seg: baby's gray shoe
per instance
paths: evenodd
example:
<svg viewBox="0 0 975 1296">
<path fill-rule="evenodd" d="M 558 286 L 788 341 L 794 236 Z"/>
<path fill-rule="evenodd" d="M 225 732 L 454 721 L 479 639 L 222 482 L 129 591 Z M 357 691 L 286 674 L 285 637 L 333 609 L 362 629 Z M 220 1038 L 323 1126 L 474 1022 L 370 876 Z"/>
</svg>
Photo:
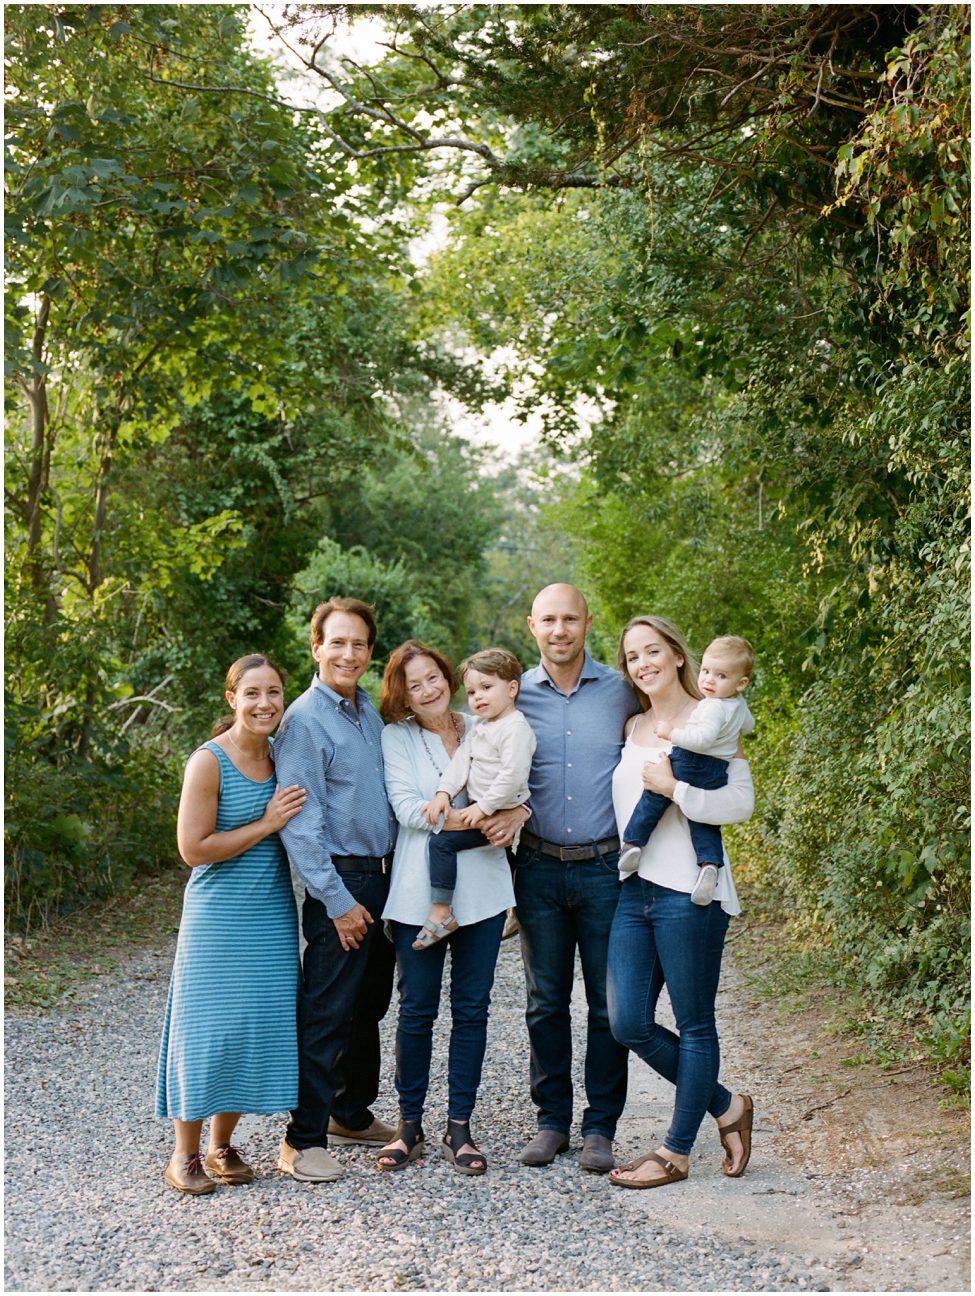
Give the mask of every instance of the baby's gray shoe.
<svg viewBox="0 0 975 1296">
<path fill-rule="evenodd" d="M 619 871 L 624 874 L 629 874 L 637 871 L 642 853 L 642 848 L 638 846 L 624 843 L 619 857 L 618 864 Z"/>
<path fill-rule="evenodd" d="M 701 906 L 708 906 L 712 901 L 718 878 L 718 870 L 713 864 L 705 864 L 700 867 L 698 879 L 691 893 L 691 899 L 694 904 Z"/>
</svg>

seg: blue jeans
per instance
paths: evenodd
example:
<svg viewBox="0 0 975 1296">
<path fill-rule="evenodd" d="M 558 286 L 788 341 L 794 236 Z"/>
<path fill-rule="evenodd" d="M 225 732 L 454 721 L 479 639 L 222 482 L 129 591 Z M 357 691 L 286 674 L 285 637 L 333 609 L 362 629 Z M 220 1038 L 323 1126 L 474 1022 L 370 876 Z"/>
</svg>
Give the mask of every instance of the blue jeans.
<svg viewBox="0 0 975 1296">
<path fill-rule="evenodd" d="M 675 778 L 697 788 L 710 790 L 726 786 L 728 765 L 726 760 L 697 753 L 675 746 L 670 753 L 670 761 Z M 664 813 L 673 803 L 671 799 L 660 794 L 644 790 L 623 834 L 623 842 L 645 846 Z M 709 863 L 719 868 L 723 865 L 724 856 L 721 832 L 719 826 L 687 820 L 698 866 Z"/>
<path fill-rule="evenodd" d="M 299 1096 L 285 1135 L 289 1144 L 298 1149 L 327 1145 L 327 1128 L 330 1115 L 347 1129 L 366 1129 L 373 1119 L 369 1106 L 378 1096 L 380 1071 L 379 1023 L 387 1011 L 391 997 L 394 954 L 379 918 L 388 895 L 389 877 L 378 873 L 343 872 L 342 880 L 356 901 L 362 904 L 374 918 L 357 950 L 344 950 L 323 904 L 306 893 L 303 909 L 303 931 L 307 941 L 298 1006 Z"/>
<path fill-rule="evenodd" d="M 610 1028 L 606 997 L 606 975 L 609 935 L 620 890 L 616 852 L 583 863 L 565 863 L 522 846 L 516 855 L 515 892 L 527 986 L 526 1019 L 530 1043 L 530 1085 L 539 1128 L 569 1133 L 573 1118 L 571 1000 L 577 946 L 580 957 L 588 1007 L 587 1036 L 584 1075 L 587 1103 L 582 1116 L 582 1134 L 600 1134 L 612 1139 L 626 1100 L 627 1051 L 615 1041 Z"/>
<path fill-rule="evenodd" d="M 689 1155 L 706 1112 L 716 1118 L 726 1113 L 733 1095 L 718 1082 L 720 1056 L 715 1017 L 715 1004 L 724 940 L 729 920 L 721 905 L 695 906 L 689 894 L 668 889 L 634 875 L 624 880 L 610 939 L 608 974 L 609 1013 L 614 1037 L 676 1087 L 675 1108 L 664 1146 L 672 1152 Z M 675 1034 L 654 1021 L 657 1002 L 666 984 L 679 1034 Z"/>
<path fill-rule="evenodd" d="M 448 1118 L 469 1121 L 476 1101 L 486 1044 L 489 1003 L 505 916 L 504 911 L 490 918 L 458 928 L 453 934 L 420 952 L 411 948 L 418 931 L 416 924 L 391 923 L 396 956 L 400 1002 L 396 1039 L 396 1085 L 403 1120 L 420 1121 L 423 1114 L 430 1076 L 433 1025 L 438 1016 L 447 949 L 451 954 L 450 996 L 451 1020 L 448 1060 Z"/>
<path fill-rule="evenodd" d="M 484 847 L 488 841 L 479 829 L 456 831 L 445 831 L 430 835 L 428 845 L 428 855 L 432 902 L 451 904 L 457 877 L 457 855 L 459 851 Z"/>
</svg>

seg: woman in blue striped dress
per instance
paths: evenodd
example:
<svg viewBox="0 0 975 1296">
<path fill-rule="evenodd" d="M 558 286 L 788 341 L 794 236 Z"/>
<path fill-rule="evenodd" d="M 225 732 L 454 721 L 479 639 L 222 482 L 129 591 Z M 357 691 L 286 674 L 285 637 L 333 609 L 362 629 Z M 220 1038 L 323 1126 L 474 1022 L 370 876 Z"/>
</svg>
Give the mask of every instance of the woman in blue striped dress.
<svg viewBox="0 0 975 1296">
<path fill-rule="evenodd" d="M 291 1109 L 297 1102 L 296 1006 L 298 967 L 296 911 L 287 859 L 277 831 L 301 809 L 305 795 L 301 788 L 276 786 L 270 736 L 283 714 L 284 690 L 281 670 L 267 657 L 254 654 L 235 661 L 226 677 L 226 698 L 233 715 L 214 726 L 214 737 L 191 755 L 185 770 L 176 831 L 180 854 L 192 871 L 186 890 L 159 1058 L 156 1113 L 174 1119 L 175 1150 L 163 1176 L 173 1188 L 192 1195 L 213 1192 L 216 1180 L 231 1184 L 250 1183 L 255 1173 L 230 1142 L 242 1112 L 269 1114 Z M 204 1119 L 210 1119 L 207 1152 L 200 1160 L 201 1129 Z"/>
</svg>

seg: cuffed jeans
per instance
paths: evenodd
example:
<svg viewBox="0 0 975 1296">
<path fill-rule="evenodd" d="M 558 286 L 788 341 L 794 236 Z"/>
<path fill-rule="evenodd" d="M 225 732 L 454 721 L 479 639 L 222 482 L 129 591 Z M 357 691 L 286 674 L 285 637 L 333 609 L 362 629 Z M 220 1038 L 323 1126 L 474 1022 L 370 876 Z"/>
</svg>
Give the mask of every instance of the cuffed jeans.
<svg viewBox="0 0 975 1296">
<path fill-rule="evenodd" d="M 461 1121 L 469 1121 L 475 1105 L 485 1052 L 490 998 L 506 912 L 502 912 L 487 919 L 457 928 L 450 936 L 419 952 L 412 949 L 418 926 L 392 921 L 400 1001 L 396 1040 L 396 1086 L 403 1120 L 421 1121 L 430 1079 L 433 1026 L 439 1011 L 443 976 L 448 948 L 451 956 L 450 989 L 451 1026 L 448 1057 L 448 1118 Z"/>
<path fill-rule="evenodd" d="M 582 1116 L 582 1133 L 613 1137 L 626 1099 L 627 1053 L 610 1031 L 606 994 L 606 974 L 609 937 L 620 889 L 616 851 L 587 862 L 565 863 L 522 846 L 516 856 L 515 893 L 527 987 L 526 1019 L 530 1043 L 530 1085 L 539 1128 L 569 1133 L 573 1121 L 571 999 L 578 946 L 588 1007 L 587 1034 L 584 1074 L 587 1103 Z"/>
<path fill-rule="evenodd" d="M 355 900 L 366 908 L 374 919 L 358 949 L 343 950 L 336 928 L 321 902 L 306 893 L 303 909 L 303 932 L 308 943 L 303 958 L 303 974 L 298 1004 L 299 1096 L 286 1133 L 287 1142 L 297 1149 L 326 1146 L 329 1116 L 348 1129 L 367 1129 L 373 1118 L 369 1108 L 379 1093 L 380 1061 L 379 1025 L 391 1000 L 394 954 L 380 919 L 388 892 L 389 877 L 378 873 L 343 872 L 341 879 Z"/>
<path fill-rule="evenodd" d="M 633 875 L 624 880 L 609 942 L 608 997 L 610 1020 L 615 1038 L 676 1087 L 675 1108 L 664 1146 L 673 1153 L 689 1155 L 705 1113 L 719 1118 L 730 1106 L 732 1094 L 718 1082 L 720 1056 L 715 1017 L 715 1002 L 725 935 L 729 919 L 719 903 L 696 906 L 688 893 L 674 891 Z M 667 986 L 678 1034 L 655 1022 L 656 1005 L 663 985 Z"/>
<path fill-rule="evenodd" d="M 432 903 L 451 904 L 456 886 L 457 874 L 457 856 L 459 851 L 482 848 L 488 843 L 480 829 L 468 829 L 430 834 L 428 844 L 428 856 Z"/>
<path fill-rule="evenodd" d="M 728 761 L 674 746 L 669 755 L 674 778 L 697 788 L 711 790 L 727 786 Z M 644 789 L 624 832 L 623 839 L 626 843 L 645 846 L 664 813 L 673 803 L 671 798 Z M 709 863 L 719 868 L 723 865 L 724 856 L 721 829 L 716 825 L 687 820 L 698 866 Z"/>
</svg>

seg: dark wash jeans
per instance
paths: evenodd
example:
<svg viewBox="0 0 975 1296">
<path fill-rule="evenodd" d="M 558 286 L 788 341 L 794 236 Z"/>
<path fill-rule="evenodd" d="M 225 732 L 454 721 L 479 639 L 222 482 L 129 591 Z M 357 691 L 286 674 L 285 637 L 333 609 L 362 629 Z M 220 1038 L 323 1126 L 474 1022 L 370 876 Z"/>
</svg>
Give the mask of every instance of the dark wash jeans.
<svg viewBox="0 0 975 1296">
<path fill-rule="evenodd" d="M 726 1113 L 733 1095 L 718 1082 L 720 1056 L 715 1017 L 715 1002 L 728 917 L 719 904 L 696 906 L 688 893 L 674 891 L 633 875 L 623 882 L 609 947 L 608 990 L 610 1020 L 615 1038 L 676 1087 L 674 1114 L 664 1144 L 671 1152 L 689 1155 L 706 1112 L 716 1118 Z M 662 986 L 666 984 L 678 1032 L 673 1032 L 653 1020 Z"/>
<path fill-rule="evenodd" d="M 478 828 L 430 834 L 428 844 L 428 859 L 433 903 L 451 903 L 457 879 L 457 855 L 459 851 L 483 847 L 488 843 L 485 836 Z"/>
<path fill-rule="evenodd" d="M 392 923 L 398 976 L 397 982 L 400 1001 L 396 1040 L 396 1083 L 403 1120 L 421 1121 L 430 1078 L 433 1026 L 439 1013 L 442 984 L 448 949 L 450 953 L 450 1002 L 451 1022 L 448 1059 L 448 1118 L 469 1121 L 475 1105 L 485 1052 L 490 998 L 506 912 L 502 912 L 487 919 L 460 927 L 445 939 L 420 952 L 411 949 L 418 930 L 415 924 Z"/>
<path fill-rule="evenodd" d="M 306 940 L 298 1008 L 299 1096 L 286 1133 L 287 1142 L 299 1149 L 327 1145 L 327 1128 L 330 1115 L 343 1126 L 354 1130 L 367 1128 L 373 1118 L 369 1108 L 379 1093 L 380 1059 L 379 1023 L 388 1009 L 392 991 L 394 949 L 384 934 L 380 917 L 388 894 L 389 878 L 379 873 L 342 872 L 342 880 L 354 898 L 374 917 L 358 950 L 343 950 L 333 922 L 320 902 L 306 893 L 303 909 L 303 929 Z"/>
<path fill-rule="evenodd" d="M 674 746 L 669 757 L 675 778 L 697 788 L 711 790 L 727 786 L 728 761 L 694 752 Z M 626 827 L 623 838 L 626 843 L 645 846 L 664 813 L 673 803 L 671 799 L 660 794 L 644 790 Z M 698 866 L 709 863 L 721 868 L 724 858 L 721 831 L 718 826 L 687 820 Z"/>
<path fill-rule="evenodd" d="M 587 1037 L 584 1074 L 587 1103 L 582 1116 L 582 1134 L 600 1134 L 612 1139 L 626 1100 L 627 1054 L 610 1030 L 606 996 L 606 976 L 609 936 L 620 890 L 616 851 L 587 862 L 565 863 L 521 845 L 516 855 L 515 892 L 527 986 L 527 1022 L 530 1044 L 530 1085 L 539 1128 L 569 1133 L 573 1119 L 571 1005 L 576 947 L 579 951 L 588 1007 Z"/>
</svg>

